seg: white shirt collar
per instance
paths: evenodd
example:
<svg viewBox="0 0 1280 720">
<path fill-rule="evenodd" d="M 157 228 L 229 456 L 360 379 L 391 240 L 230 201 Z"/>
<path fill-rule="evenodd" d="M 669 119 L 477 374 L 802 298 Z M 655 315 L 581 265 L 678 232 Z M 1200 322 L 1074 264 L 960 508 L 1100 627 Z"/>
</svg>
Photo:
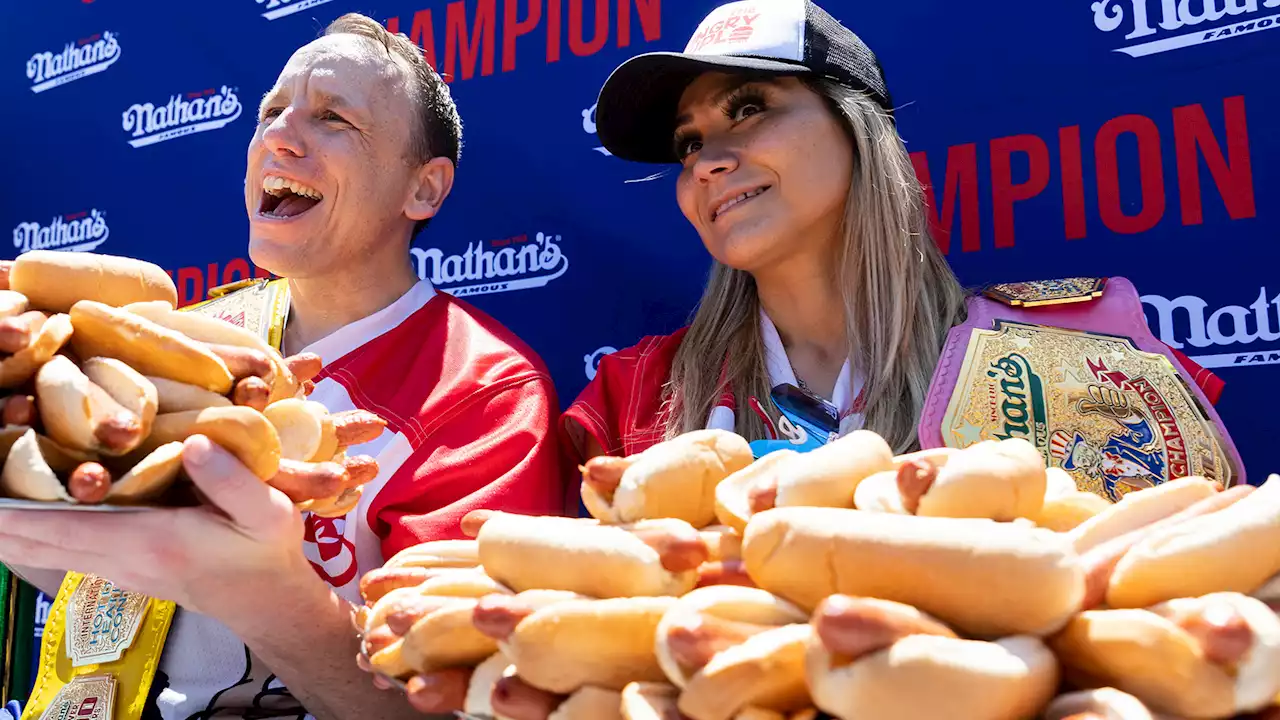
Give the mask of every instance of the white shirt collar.
<svg viewBox="0 0 1280 720">
<path fill-rule="evenodd" d="M 790 361 L 787 356 L 777 329 L 762 307 L 760 313 L 760 326 L 765 348 L 766 367 L 773 385 L 786 384 L 799 385 Z M 830 403 L 836 407 L 839 417 L 843 418 L 851 415 L 854 402 L 865 381 L 860 374 L 855 377 L 851 370 L 851 362 L 847 357 L 841 369 Z M 842 423 L 842 432 L 846 423 Z"/>
<path fill-rule="evenodd" d="M 418 281 L 404 294 L 390 305 L 370 315 L 350 323 L 305 347 L 302 351 L 316 353 L 326 365 L 336 360 L 398 326 L 421 308 L 437 294 L 430 280 L 423 279 Z"/>
</svg>

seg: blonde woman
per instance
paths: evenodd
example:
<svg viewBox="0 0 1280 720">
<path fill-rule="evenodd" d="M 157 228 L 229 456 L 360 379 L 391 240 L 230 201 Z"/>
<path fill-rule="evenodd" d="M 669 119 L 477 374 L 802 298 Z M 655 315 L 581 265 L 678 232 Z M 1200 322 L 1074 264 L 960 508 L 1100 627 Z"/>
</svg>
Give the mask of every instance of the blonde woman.
<svg viewBox="0 0 1280 720">
<path fill-rule="evenodd" d="M 690 326 L 668 336 L 644 338 L 640 344 L 603 358 L 595 379 L 564 416 L 567 449 L 580 462 L 599 454 L 630 455 L 677 434 L 709 427 L 736 430 L 761 454 L 783 446 L 809 449 L 862 426 L 880 432 L 899 453 L 919 446 L 918 421 L 935 397 L 935 370 L 971 314 L 984 314 L 987 302 L 964 291 L 927 233 L 921 190 L 892 118 L 892 104 L 877 61 L 861 40 L 813 4 L 802 0 L 750 0 L 720 6 L 704 20 L 683 54 L 657 53 L 636 57 L 617 70 L 602 91 L 596 119 L 600 139 L 613 154 L 628 159 L 681 165 L 676 200 L 715 261 L 702 301 Z M 473 686 L 470 668 L 450 668 L 408 679 L 407 700 L 420 713 L 444 713 L 462 709 L 496 717 L 546 719 L 566 699 L 508 676 L 489 688 Z"/>
<path fill-rule="evenodd" d="M 946 388 L 931 389 L 939 359 L 952 342 L 967 343 L 966 317 L 994 302 L 964 291 L 928 233 L 922 192 L 893 118 L 893 106 L 879 63 L 869 48 L 822 9 L 804 0 L 761 0 L 723 4 L 705 18 L 682 53 L 651 53 L 628 60 L 606 81 L 596 110 L 599 139 L 616 157 L 643 162 L 679 164 L 676 201 L 715 262 L 692 324 L 669 336 L 644 338 L 638 345 L 602 358 L 596 377 L 562 418 L 565 446 L 579 463 L 599 454 L 630 455 L 678 434 L 709 427 L 732 430 L 752 441 L 757 455 L 783 447 L 811 449 L 860 427 L 876 431 L 900 454 L 921 446 L 920 417 Z M 1136 293 L 1121 279 L 1113 279 L 1121 314 L 1141 326 L 1117 334 L 1149 336 Z M 1220 388 L 1217 379 L 1179 355 L 1184 371 L 1213 396 Z M 1093 308 L 1083 325 L 1108 325 L 1107 313 Z M 1051 324 L 1062 314 L 1050 312 L 1035 319 Z"/>
</svg>

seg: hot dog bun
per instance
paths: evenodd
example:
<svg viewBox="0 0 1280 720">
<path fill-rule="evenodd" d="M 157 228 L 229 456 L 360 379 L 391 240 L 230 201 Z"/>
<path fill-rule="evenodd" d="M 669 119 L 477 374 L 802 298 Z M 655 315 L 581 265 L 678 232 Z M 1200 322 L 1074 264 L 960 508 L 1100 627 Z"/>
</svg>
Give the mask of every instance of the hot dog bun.
<svg viewBox="0 0 1280 720">
<path fill-rule="evenodd" d="M 598 600 L 569 600 L 541 608 L 521 621 L 501 649 L 513 660 L 520 676 L 531 685 L 554 693 L 567 694 L 588 685 L 619 691 L 632 681 L 661 682 L 665 677 L 658 665 L 654 653 L 654 642 L 657 624 L 675 600 L 669 597 L 633 597 Z"/>
<path fill-rule="evenodd" d="M 784 473 L 778 473 L 775 507 L 819 507 L 852 508 L 857 487 L 862 480 L 877 472 L 892 469 L 893 452 L 883 438 L 870 431 L 858 430 L 810 452 L 802 454 Z"/>
<path fill-rule="evenodd" d="M 739 533 L 744 532 L 748 522 L 753 513 L 750 507 L 750 492 L 758 483 L 767 482 L 776 485 L 783 472 L 783 466 L 791 461 L 800 457 L 800 453 L 787 449 L 782 449 L 770 453 L 746 467 L 734 473 L 722 481 L 716 488 L 716 515 L 720 523 Z"/>
<path fill-rule="evenodd" d="M 435 611 L 416 621 L 404 636 L 401 651 L 404 662 L 418 673 L 425 673 L 444 668 L 473 666 L 499 650 L 495 640 L 480 633 L 472 622 L 477 598 L 492 594 L 512 594 L 509 590 L 478 573 L 465 581 L 470 587 L 458 584 L 458 578 L 436 578 L 428 581 L 418 588 L 423 595 L 467 596 L 470 600 Z M 447 587 L 440 580 L 447 580 L 454 587 Z"/>
<path fill-rule="evenodd" d="M 1082 612 L 1049 642 L 1071 678 L 1087 686 L 1110 686 L 1133 695 L 1155 710 L 1193 718 L 1227 718 L 1239 713 L 1256 711 L 1270 704 L 1280 690 L 1280 674 L 1274 670 L 1280 665 L 1280 619 L 1261 602 L 1237 593 L 1215 593 L 1197 598 L 1182 598 L 1143 609 L 1097 610 Z M 1206 656 L 1207 648 L 1196 636 L 1176 623 L 1171 617 L 1197 611 L 1220 614 L 1223 607 L 1234 610 L 1251 631 L 1252 639 L 1244 656 L 1234 668 L 1215 663 Z"/>
<path fill-rule="evenodd" d="M 984 637 L 1020 634 L 1042 635 L 1057 631 L 1080 606 L 1085 592 L 1083 571 L 1067 540 L 1057 533 L 1019 523 L 1000 523 L 978 519 L 928 518 L 826 508 L 781 508 L 753 516 L 744 537 L 743 556 L 748 573 L 758 586 L 811 611 L 825 598 L 835 593 L 882 598 L 912 605 L 971 635 Z"/>
<path fill-rule="evenodd" d="M 180 442 L 193 435 L 203 435 L 235 456 L 260 479 L 269 480 L 278 472 L 280 457 L 280 445 L 275 429 L 262 414 L 250 408 L 235 406 L 157 415 L 152 432 L 139 448 L 142 453 L 149 453 L 160 446 L 172 442 Z"/>
<path fill-rule="evenodd" d="M 198 342 L 249 348 L 263 352 L 270 361 L 273 369 L 271 382 L 272 388 L 269 403 L 297 396 L 300 385 L 296 378 L 284 362 L 280 354 L 256 334 L 246 329 L 216 318 L 189 312 L 176 311 L 156 303 L 141 303 L 125 308 L 158 325 L 178 332 Z"/>
<path fill-rule="evenodd" d="M 1220 491 L 1221 486 L 1199 477 L 1186 477 L 1163 483 L 1156 486 L 1127 494 L 1109 508 L 1081 524 L 1068 533 L 1075 550 L 1082 554 L 1101 544 L 1184 509 Z"/>
<path fill-rule="evenodd" d="M 22 385 L 32 378 L 40 368 L 58 353 L 73 334 L 73 327 L 70 316 L 64 314 L 54 314 L 47 319 L 29 345 L 11 356 L 0 361 L 0 387 L 11 388 Z"/>
<path fill-rule="evenodd" d="M 232 401 L 224 396 L 197 386 L 155 376 L 148 376 L 147 379 L 157 390 L 158 413 L 169 413 L 203 409 L 211 407 L 232 407 Z"/>
<path fill-rule="evenodd" d="M 9 277 L 9 288 L 28 297 L 32 307 L 52 312 L 65 313 L 79 300 L 91 300 L 115 307 L 142 301 L 162 301 L 172 308 L 177 302 L 176 288 L 172 279 L 157 265 L 130 258 L 96 254 L 37 250 L 22 254 L 13 263 Z"/>
<path fill-rule="evenodd" d="M 493 577 L 518 592 L 538 588 L 570 591 L 597 598 L 678 595 L 695 587 L 695 571 L 671 572 L 663 567 L 661 555 L 627 528 L 656 528 L 673 525 L 697 536 L 689 523 L 677 520 L 642 521 L 626 526 L 603 525 L 589 520 L 547 516 L 531 516 L 496 513 L 481 528 L 477 537 L 480 562 Z"/>
<path fill-rule="evenodd" d="M 185 336 L 127 311 L 91 301 L 79 301 L 71 308 L 71 320 L 74 330 L 71 340 L 72 347 L 80 357 L 107 357 L 119 359 L 143 374 L 157 376 L 194 385 L 225 396 L 232 389 L 233 377 L 224 362 L 205 347 Z"/>
<path fill-rule="evenodd" d="M 1051 699 L 1059 681 L 1058 665 L 1053 655 L 1037 637 L 1015 636 L 988 642 L 927 635 L 912 635 L 897 641 L 891 647 L 846 664 L 832 654 L 815 638 L 808 644 L 807 674 L 815 705 L 837 717 L 864 720 L 901 720 L 936 718 L 951 720 L 1020 720 L 1033 717 Z"/>
<path fill-rule="evenodd" d="M 42 454 L 34 430 L 27 427 L 13 443 L 0 473 L 0 489 L 4 496 L 31 500 L 48 501 L 77 502 L 68 494 L 66 489 Z"/>
<path fill-rule="evenodd" d="M 766 630 L 715 655 L 706 666 L 690 677 L 678 701 L 680 712 L 693 720 L 731 720 L 746 708 L 784 713 L 801 710 L 813 704 L 806 682 L 806 648 L 813 632 L 808 624 L 789 624 Z"/>
<path fill-rule="evenodd" d="M 637 455 L 622 474 L 621 482 L 611 495 L 599 492 L 590 484 L 584 482 L 582 489 L 584 504 L 595 518 L 607 523 L 628 523 L 651 518 L 673 518 L 683 520 L 698 528 L 715 523 L 716 486 L 726 477 L 750 464 L 753 459 L 751 450 L 745 439 L 731 432 L 712 429 L 686 433 L 672 440 L 657 444 Z"/>
<path fill-rule="evenodd" d="M 98 452 L 114 455 L 124 455 L 138 446 L 145 438 L 155 414 L 155 389 L 142 376 L 121 363 L 98 358 L 95 365 L 86 364 L 108 387 L 103 387 L 94 382 L 66 356 L 58 355 L 42 366 L 36 376 L 36 396 L 39 410 L 49 436 L 58 443 L 76 450 Z"/>
<path fill-rule="evenodd" d="M 732 623 L 759 626 L 759 631 L 788 624 L 806 623 L 808 618 L 805 612 L 788 602 L 765 591 L 754 588 L 727 585 L 706 587 L 693 590 L 676 601 L 658 624 L 656 638 L 656 654 L 659 665 L 670 682 L 680 689 L 686 687 L 689 679 L 698 669 L 684 668 L 672 652 L 670 640 L 674 628 L 715 631 L 708 626 L 707 620 L 725 620 Z"/>
<path fill-rule="evenodd" d="M 573 692 L 546 720 L 622 720 L 620 691 L 587 686 Z"/>
<path fill-rule="evenodd" d="M 177 479 L 182 469 L 182 452 L 183 444 L 179 442 L 171 442 L 158 447 L 113 483 L 106 497 L 105 502 L 116 504 L 129 504 L 146 502 L 161 496 Z"/>
<path fill-rule="evenodd" d="M 1103 720 L 1157 720 L 1150 710 L 1136 697 L 1113 688 L 1102 688 L 1090 690 L 1078 691 L 1059 696 L 1050 703 L 1043 716 L 1043 720 L 1068 720 L 1074 716 L 1092 714 Z"/>
<path fill-rule="evenodd" d="M 497 652 L 475 667 L 469 683 L 463 710 L 467 714 L 497 719 L 493 712 L 491 698 L 495 683 L 503 677 L 515 674 L 515 668 L 508 657 L 501 652 Z"/>
<path fill-rule="evenodd" d="M 1156 531 L 1139 542 L 1120 559 L 1111 577 L 1106 596 L 1107 604 L 1115 608 L 1143 607 L 1180 597 L 1193 597 L 1219 591 L 1252 593 L 1280 570 L 1280 475 L 1273 475 L 1249 496 L 1219 511 Z"/>
<path fill-rule="evenodd" d="M 1039 513 L 1033 519 L 1039 527 L 1059 532 L 1069 532 L 1079 527 L 1087 521 L 1112 507 L 1112 503 L 1095 493 L 1076 491 L 1046 499 Z"/>
<path fill-rule="evenodd" d="M 324 439 L 325 420 L 328 415 L 327 409 L 320 403 L 291 398 L 270 404 L 263 413 L 276 429 L 280 437 L 282 457 L 287 459 L 309 461 L 319 453 Z"/>
<path fill-rule="evenodd" d="M 383 567 L 467 568 L 480 566 L 478 544 L 475 540 L 441 540 L 422 543 L 405 549 L 388 559 Z"/>
</svg>

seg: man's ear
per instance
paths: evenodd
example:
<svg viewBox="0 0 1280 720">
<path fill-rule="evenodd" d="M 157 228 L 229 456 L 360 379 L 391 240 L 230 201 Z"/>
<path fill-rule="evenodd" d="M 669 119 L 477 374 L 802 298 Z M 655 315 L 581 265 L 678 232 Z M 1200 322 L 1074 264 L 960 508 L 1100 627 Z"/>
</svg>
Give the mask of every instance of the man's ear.
<svg viewBox="0 0 1280 720">
<path fill-rule="evenodd" d="M 411 220 L 418 221 L 434 217 L 451 191 L 455 170 L 454 164 L 447 158 L 435 157 L 420 166 L 417 171 L 414 186 L 405 204 L 404 213 Z"/>
</svg>

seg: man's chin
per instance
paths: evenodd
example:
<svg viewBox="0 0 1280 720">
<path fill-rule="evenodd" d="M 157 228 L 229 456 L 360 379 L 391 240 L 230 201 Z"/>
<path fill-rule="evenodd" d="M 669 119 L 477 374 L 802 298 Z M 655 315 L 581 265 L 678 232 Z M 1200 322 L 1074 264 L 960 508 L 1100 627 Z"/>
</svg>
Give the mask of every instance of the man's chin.
<svg viewBox="0 0 1280 720">
<path fill-rule="evenodd" d="M 251 233 L 249 243 L 249 256 L 254 265 L 270 272 L 279 277 L 298 277 L 302 275 L 307 253 L 305 240 L 288 237 L 278 237 L 273 233 L 269 237 L 256 233 Z"/>
</svg>

